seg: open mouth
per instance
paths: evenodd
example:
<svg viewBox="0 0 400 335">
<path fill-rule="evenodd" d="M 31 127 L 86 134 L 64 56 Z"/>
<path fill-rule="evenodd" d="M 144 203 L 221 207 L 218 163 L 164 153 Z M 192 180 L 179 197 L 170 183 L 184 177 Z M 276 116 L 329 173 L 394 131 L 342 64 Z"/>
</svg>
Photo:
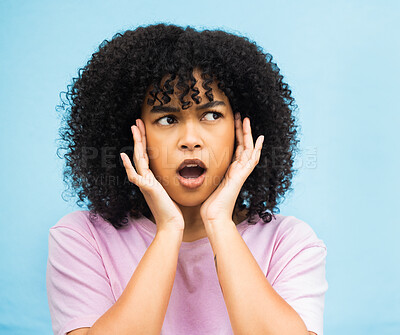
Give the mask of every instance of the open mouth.
<svg viewBox="0 0 400 335">
<path fill-rule="evenodd" d="M 206 174 L 207 168 L 205 164 L 199 159 L 194 158 L 190 159 L 185 159 L 179 166 L 177 170 L 177 174 L 180 184 L 184 187 L 188 189 L 195 189 L 201 186 L 204 182 L 206 178 Z"/>
<path fill-rule="evenodd" d="M 197 165 L 193 166 L 188 165 L 184 167 L 178 171 L 178 179 L 179 181 L 182 186 L 188 189 L 196 189 L 201 186 L 204 182 L 205 181 L 206 169 L 203 168 Z"/>
<path fill-rule="evenodd" d="M 178 172 L 181 177 L 188 179 L 195 179 L 201 176 L 205 171 L 206 170 L 197 165 L 193 165 L 193 166 L 188 165 L 183 168 Z"/>
</svg>

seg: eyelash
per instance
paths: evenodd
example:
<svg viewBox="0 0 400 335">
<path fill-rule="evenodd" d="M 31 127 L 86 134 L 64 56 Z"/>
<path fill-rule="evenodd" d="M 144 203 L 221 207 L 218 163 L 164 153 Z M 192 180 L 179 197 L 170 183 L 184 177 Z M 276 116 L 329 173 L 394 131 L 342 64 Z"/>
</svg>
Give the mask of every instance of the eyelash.
<svg viewBox="0 0 400 335">
<path fill-rule="evenodd" d="M 159 120 L 169 117 L 176 119 L 175 116 L 176 115 L 170 114 L 168 115 L 166 115 L 156 120 L 155 123 L 158 123 L 159 121 Z M 219 112 L 215 111 L 208 111 L 208 112 L 203 115 L 205 115 L 211 113 L 218 114 L 221 118 L 223 115 L 223 114 Z M 170 123 L 169 125 L 171 125 Z"/>
</svg>

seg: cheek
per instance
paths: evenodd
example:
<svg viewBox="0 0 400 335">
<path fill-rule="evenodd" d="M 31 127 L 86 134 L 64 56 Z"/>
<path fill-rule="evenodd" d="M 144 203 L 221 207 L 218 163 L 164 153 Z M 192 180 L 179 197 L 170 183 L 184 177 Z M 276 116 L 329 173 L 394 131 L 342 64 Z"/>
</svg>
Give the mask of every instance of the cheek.
<svg viewBox="0 0 400 335">
<path fill-rule="evenodd" d="M 153 143 L 148 143 L 147 146 L 147 154 L 149 158 L 149 163 L 150 167 L 153 171 L 159 169 L 159 167 L 161 159 L 161 151 L 159 147 Z"/>
<path fill-rule="evenodd" d="M 162 149 L 159 142 L 159 141 L 158 142 L 150 133 L 150 136 L 146 136 L 146 150 L 149 160 L 149 167 L 153 172 L 155 175 L 158 174 L 161 169 L 162 165 Z"/>
<path fill-rule="evenodd" d="M 220 136 L 215 137 L 212 142 L 214 144 L 212 150 L 214 153 L 214 158 L 217 168 L 224 167 L 231 162 L 236 145 L 235 144 L 236 140 L 235 138 L 235 134 L 233 126 L 229 124 L 225 127 L 219 131 Z"/>
<path fill-rule="evenodd" d="M 234 128 L 229 128 L 229 129 L 225 134 L 223 142 L 226 149 L 225 149 L 230 159 L 231 159 L 234 152 L 236 148 L 236 139 L 235 132 Z"/>
<path fill-rule="evenodd" d="M 225 143 L 225 145 L 220 144 L 218 147 L 214 152 L 214 161 L 215 173 L 218 175 L 224 175 L 232 160 L 233 154 L 233 147 L 234 149 L 233 143 Z"/>
<path fill-rule="evenodd" d="M 158 167 L 162 162 L 163 156 L 165 156 L 164 151 L 166 151 L 165 146 L 165 141 L 164 141 L 153 131 L 148 131 L 146 134 L 146 147 L 147 153 L 149 157 L 149 160 L 152 161 L 152 164 Z"/>
<path fill-rule="evenodd" d="M 161 140 L 154 137 L 150 140 L 147 140 L 146 147 L 147 145 L 147 152 L 149 159 L 149 167 L 156 176 L 167 178 L 167 176 L 175 175 L 176 171 L 177 163 L 173 158 L 173 150 L 168 144 L 165 140 Z"/>
</svg>

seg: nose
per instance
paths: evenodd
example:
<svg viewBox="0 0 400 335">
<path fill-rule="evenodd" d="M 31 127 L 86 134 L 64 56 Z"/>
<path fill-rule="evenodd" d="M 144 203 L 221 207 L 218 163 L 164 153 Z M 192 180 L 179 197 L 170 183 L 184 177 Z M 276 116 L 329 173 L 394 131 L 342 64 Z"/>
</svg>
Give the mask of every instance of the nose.
<svg viewBox="0 0 400 335">
<path fill-rule="evenodd" d="M 202 148 L 203 146 L 203 142 L 200 135 L 199 130 L 193 122 L 187 122 L 185 126 L 183 127 L 182 128 L 182 133 L 179 139 L 179 148 L 185 150 L 193 150 L 197 148 Z"/>
</svg>

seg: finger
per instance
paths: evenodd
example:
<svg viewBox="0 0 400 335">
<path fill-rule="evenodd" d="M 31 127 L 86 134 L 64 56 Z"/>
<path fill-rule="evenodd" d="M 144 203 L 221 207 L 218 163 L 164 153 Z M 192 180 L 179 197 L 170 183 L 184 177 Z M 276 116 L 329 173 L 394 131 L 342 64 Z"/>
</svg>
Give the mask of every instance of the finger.
<svg viewBox="0 0 400 335">
<path fill-rule="evenodd" d="M 143 146 L 144 157 L 147 163 L 147 165 L 149 165 L 149 161 L 147 152 L 146 135 L 145 127 L 143 122 L 141 119 L 137 119 L 136 122 L 136 124 L 139 128 L 141 135 L 141 139 Z"/>
<path fill-rule="evenodd" d="M 148 167 L 148 166 L 144 153 L 142 140 L 139 128 L 136 126 L 132 126 L 132 130 L 134 141 L 134 162 L 138 173 L 142 176 L 144 175 Z"/>
<path fill-rule="evenodd" d="M 258 137 L 256 141 L 255 147 L 252 154 L 251 160 L 255 162 L 258 164 L 261 154 L 261 152 L 264 140 L 264 136 L 262 135 Z"/>
<path fill-rule="evenodd" d="M 140 174 L 138 163 L 140 159 L 140 154 L 137 143 L 138 143 L 136 131 L 134 124 L 133 126 L 131 126 L 132 137 L 134 142 L 133 159 L 132 158 L 133 163 L 137 170 L 137 173 Z"/>
<path fill-rule="evenodd" d="M 131 162 L 128 156 L 124 153 L 120 153 L 121 158 L 123 162 L 124 167 L 126 171 L 129 181 L 135 184 L 140 187 L 142 183 L 142 181 L 141 176 L 138 175 Z"/>
<path fill-rule="evenodd" d="M 238 160 L 242 153 L 244 149 L 243 144 L 243 134 L 242 123 L 241 118 L 239 113 L 236 114 L 239 114 L 239 117 L 235 117 L 235 124 L 236 140 L 237 146 L 234 160 Z"/>
<path fill-rule="evenodd" d="M 251 132 L 250 121 L 248 117 L 246 117 L 243 121 L 243 150 L 241 155 L 239 158 L 239 162 L 240 160 L 241 164 L 246 165 L 251 159 L 254 148 L 252 136 Z"/>
<path fill-rule="evenodd" d="M 250 120 L 247 116 L 243 121 L 243 134 L 244 150 L 253 150 L 254 146 L 251 129 Z"/>
</svg>

